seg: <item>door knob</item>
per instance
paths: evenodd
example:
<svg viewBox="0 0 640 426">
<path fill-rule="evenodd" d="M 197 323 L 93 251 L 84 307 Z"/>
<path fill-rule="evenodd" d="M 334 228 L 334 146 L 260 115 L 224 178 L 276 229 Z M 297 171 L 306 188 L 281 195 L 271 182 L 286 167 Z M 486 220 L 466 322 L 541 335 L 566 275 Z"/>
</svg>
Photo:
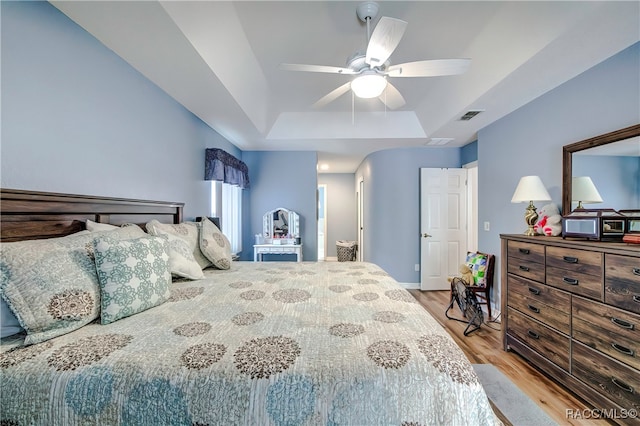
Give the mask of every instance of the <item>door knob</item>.
<svg viewBox="0 0 640 426">
<path fill-rule="evenodd" d="M 426 238 L 431 237 L 433 236 L 427 233 L 423 233 L 422 236 L 422 237 Z"/>
</svg>

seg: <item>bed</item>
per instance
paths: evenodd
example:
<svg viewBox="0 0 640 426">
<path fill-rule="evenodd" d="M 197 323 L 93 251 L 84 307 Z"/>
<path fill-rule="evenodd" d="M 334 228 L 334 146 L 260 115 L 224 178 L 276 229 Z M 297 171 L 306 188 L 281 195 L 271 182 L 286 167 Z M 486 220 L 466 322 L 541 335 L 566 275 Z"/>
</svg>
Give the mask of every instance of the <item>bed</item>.
<svg viewBox="0 0 640 426">
<path fill-rule="evenodd" d="M 0 357 L 0 423 L 10 425 L 342 425 L 500 425 L 469 362 L 443 328 L 379 266 L 364 262 L 234 262 L 228 270 L 205 268 L 203 280 L 173 279 L 166 302 L 105 325 L 96 320 L 64 334 L 25 346 L 24 333 L 3 339 Z M 83 229 L 84 221 L 143 224 L 152 219 L 173 223 L 182 222 L 182 204 L 2 190 L 2 241 L 61 237 Z"/>
</svg>

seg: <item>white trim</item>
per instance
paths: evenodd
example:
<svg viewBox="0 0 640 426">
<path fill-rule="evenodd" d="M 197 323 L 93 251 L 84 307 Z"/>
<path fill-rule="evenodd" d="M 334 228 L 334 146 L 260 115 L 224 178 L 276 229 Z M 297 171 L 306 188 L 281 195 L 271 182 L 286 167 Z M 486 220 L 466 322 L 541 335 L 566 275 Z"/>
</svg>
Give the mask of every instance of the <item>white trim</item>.
<svg viewBox="0 0 640 426">
<path fill-rule="evenodd" d="M 419 290 L 420 288 L 420 283 L 410 283 L 398 282 L 399 285 L 404 288 L 408 290 Z"/>
<path fill-rule="evenodd" d="M 324 260 L 328 262 L 330 261 L 333 262 L 337 262 L 338 260 L 337 256 L 326 256 Z"/>
</svg>

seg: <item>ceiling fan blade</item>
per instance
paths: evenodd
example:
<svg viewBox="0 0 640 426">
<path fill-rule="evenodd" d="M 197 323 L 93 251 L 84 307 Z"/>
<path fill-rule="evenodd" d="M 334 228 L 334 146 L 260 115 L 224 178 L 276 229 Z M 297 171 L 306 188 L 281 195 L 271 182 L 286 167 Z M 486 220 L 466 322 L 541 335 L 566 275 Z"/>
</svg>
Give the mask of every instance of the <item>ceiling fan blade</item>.
<svg viewBox="0 0 640 426">
<path fill-rule="evenodd" d="M 323 107 L 329 103 L 333 101 L 344 94 L 350 90 L 350 86 L 351 82 L 347 82 L 332 91 L 320 99 L 311 106 L 314 108 L 319 108 Z"/>
<path fill-rule="evenodd" d="M 348 75 L 357 73 L 353 70 L 348 68 L 329 66 L 314 65 L 298 64 L 293 64 L 283 63 L 278 67 L 282 70 L 291 71 L 314 72 L 324 73 L 343 74 Z"/>
<path fill-rule="evenodd" d="M 373 67 L 383 65 L 394 51 L 402 38 L 406 28 L 407 22 L 398 19 L 387 17 L 381 17 L 372 34 L 367 47 L 365 62 Z"/>
<path fill-rule="evenodd" d="M 439 76 L 456 75 L 464 73 L 470 68 L 471 59 L 441 59 L 439 60 L 426 60 L 393 65 L 387 69 L 387 75 L 391 77 L 426 77 Z"/>
<path fill-rule="evenodd" d="M 389 83 L 387 85 L 383 93 L 378 98 L 390 109 L 394 110 L 401 107 L 406 103 L 403 97 L 396 87 Z"/>
</svg>

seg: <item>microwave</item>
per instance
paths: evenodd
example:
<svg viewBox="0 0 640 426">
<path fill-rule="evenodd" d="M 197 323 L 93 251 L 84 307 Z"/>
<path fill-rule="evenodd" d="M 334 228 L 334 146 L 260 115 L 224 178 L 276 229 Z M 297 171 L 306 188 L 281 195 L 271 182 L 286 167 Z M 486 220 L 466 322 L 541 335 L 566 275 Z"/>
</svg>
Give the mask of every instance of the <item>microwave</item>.
<svg viewBox="0 0 640 426">
<path fill-rule="evenodd" d="M 627 217 L 624 215 L 612 209 L 577 209 L 562 218 L 562 238 L 570 237 L 585 238 L 589 240 L 606 241 L 621 241 L 627 228 Z"/>
</svg>

